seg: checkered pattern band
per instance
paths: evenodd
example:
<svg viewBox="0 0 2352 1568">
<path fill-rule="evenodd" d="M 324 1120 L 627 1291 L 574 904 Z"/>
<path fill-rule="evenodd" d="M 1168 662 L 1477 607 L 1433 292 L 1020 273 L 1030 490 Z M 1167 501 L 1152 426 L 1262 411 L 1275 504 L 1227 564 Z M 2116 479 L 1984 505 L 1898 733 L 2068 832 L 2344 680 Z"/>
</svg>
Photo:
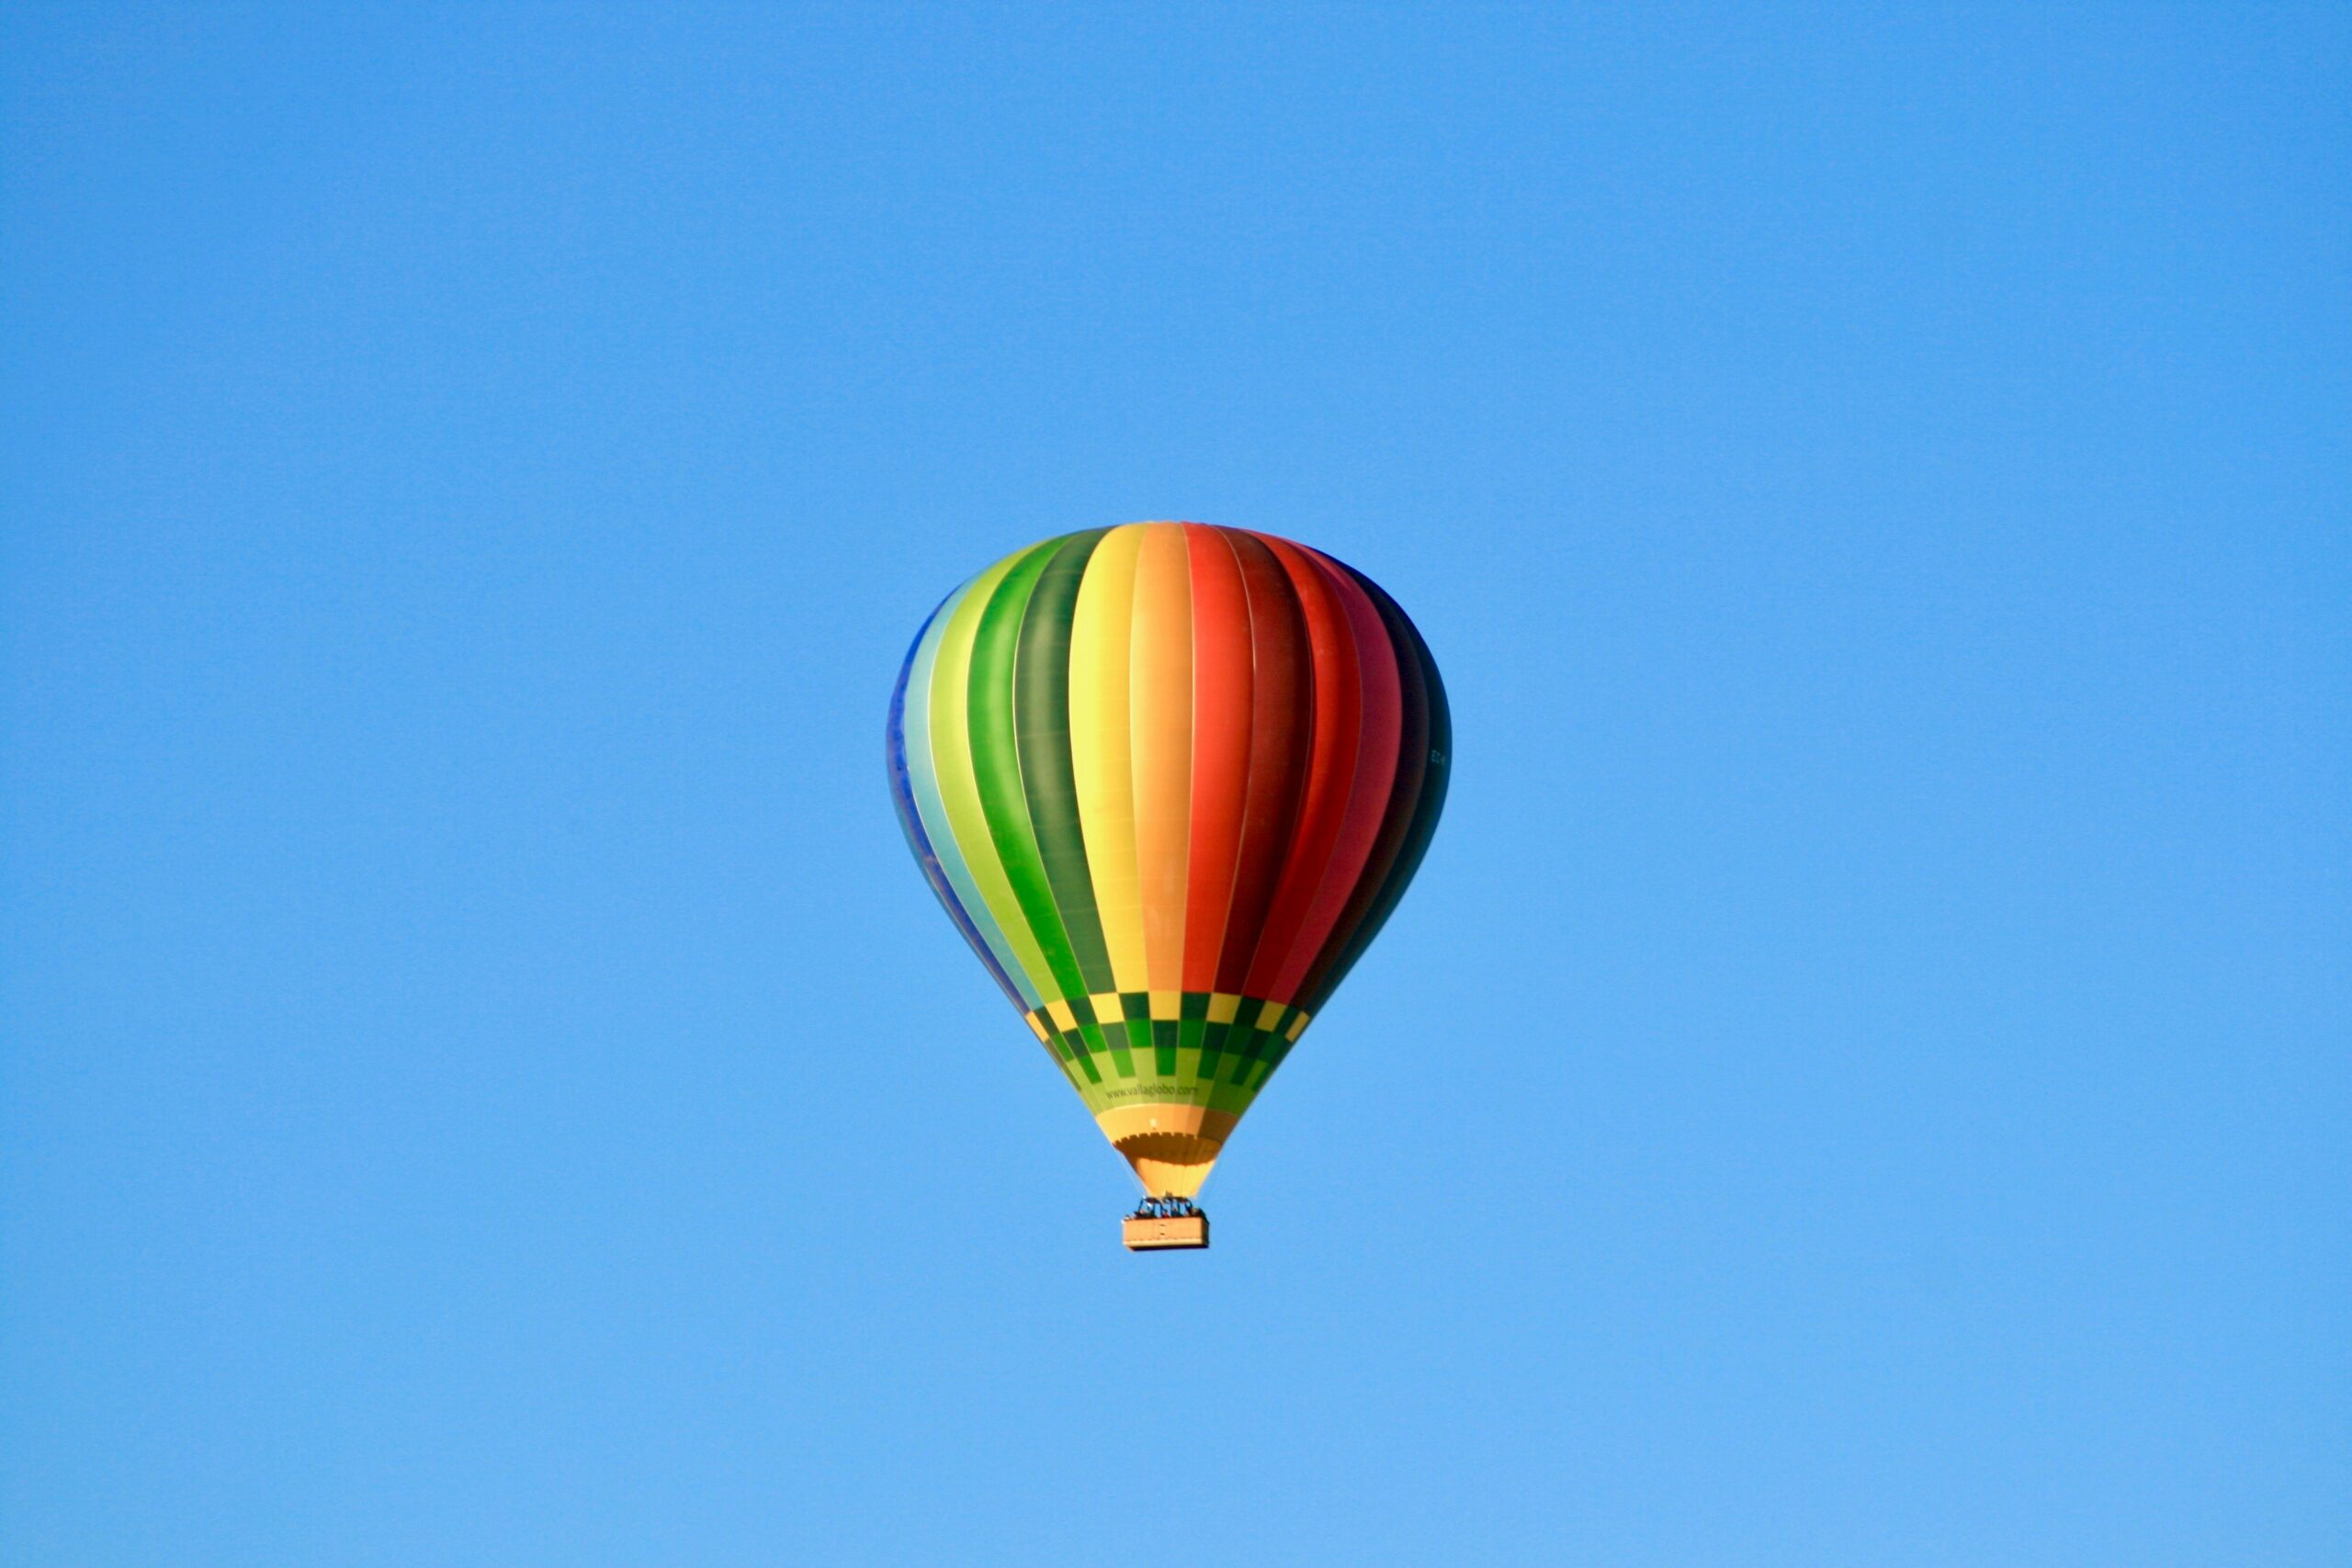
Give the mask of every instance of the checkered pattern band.
<svg viewBox="0 0 2352 1568">
<path fill-rule="evenodd" d="M 1136 1079 L 1158 1082 L 1172 1098 L 1225 1106 L 1238 1096 L 1244 1104 L 1305 1032 L 1310 1016 L 1293 1005 L 1220 992 L 1108 992 L 1053 1000 L 1022 1016 L 1082 1092 Z"/>
</svg>

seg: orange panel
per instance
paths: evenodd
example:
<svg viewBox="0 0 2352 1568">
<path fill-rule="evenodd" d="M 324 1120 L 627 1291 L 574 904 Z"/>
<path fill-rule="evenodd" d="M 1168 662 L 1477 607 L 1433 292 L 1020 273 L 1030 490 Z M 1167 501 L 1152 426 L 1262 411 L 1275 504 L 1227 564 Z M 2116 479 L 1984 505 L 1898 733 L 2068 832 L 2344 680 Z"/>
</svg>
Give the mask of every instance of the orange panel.
<svg viewBox="0 0 2352 1568">
<path fill-rule="evenodd" d="M 1138 553 L 1130 662 L 1130 717 L 1139 877 L 1148 987 L 1158 991 L 1182 991 L 1187 888 L 1193 738 L 1193 640 L 1189 548 L 1184 527 L 1173 523 L 1148 526 Z"/>
</svg>

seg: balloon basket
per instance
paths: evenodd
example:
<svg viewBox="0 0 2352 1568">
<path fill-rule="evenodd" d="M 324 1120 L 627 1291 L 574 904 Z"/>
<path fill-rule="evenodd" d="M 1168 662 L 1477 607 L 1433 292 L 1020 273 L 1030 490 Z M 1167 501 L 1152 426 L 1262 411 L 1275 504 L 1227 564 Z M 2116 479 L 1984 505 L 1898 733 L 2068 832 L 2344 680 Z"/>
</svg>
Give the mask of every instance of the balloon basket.
<svg viewBox="0 0 2352 1568">
<path fill-rule="evenodd" d="M 1123 1245 L 1131 1251 L 1206 1248 L 1209 1245 L 1208 1219 L 1187 1199 L 1150 1199 L 1122 1222 Z"/>
</svg>

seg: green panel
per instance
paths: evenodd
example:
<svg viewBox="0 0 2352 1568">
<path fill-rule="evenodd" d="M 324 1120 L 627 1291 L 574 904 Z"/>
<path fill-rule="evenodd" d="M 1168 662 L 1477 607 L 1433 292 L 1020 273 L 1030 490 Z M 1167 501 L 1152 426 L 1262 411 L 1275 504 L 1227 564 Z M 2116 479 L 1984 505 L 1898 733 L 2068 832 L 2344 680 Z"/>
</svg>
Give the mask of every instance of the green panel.
<svg viewBox="0 0 2352 1568">
<path fill-rule="evenodd" d="M 1238 1032 L 1236 1050 L 1230 1043 L 1225 1061 L 1225 1078 L 1227 1083 L 1239 1084 L 1245 1081 L 1246 1075 L 1260 1054 L 1267 1036 L 1263 1031 L 1251 1027 Z"/>
<path fill-rule="evenodd" d="M 1071 536 L 1047 563 L 1030 594 L 1020 626 L 1013 687 L 1019 767 L 1030 826 L 1064 931 L 1088 992 L 1108 992 L 1114 987 L 1080 823 L 1072 757 L 1069 704 L 1069 650 L 1075 605 L 1088 563 L 1105 529 Z"/>
<path fill-rule="evenodd" d="M 974 779 L 998 862 L 1060 996 L 1083 997 L 1088 989 L 1062 921 L 1031 827 L 1014 726 L 1013 679 L 1021 624 L 1030 594 L 1056 552 L 1052 547 L 1040 547 L 1023 558 L 999 585 L 980 616 L 972 646 L 968 694 L 968 720 Z"/>
<path fill-rule="evenodd" d="M 1199 1073 L 1205 1078 L 1214 1078 L 1221 1057 L 1228 1025 L 1204 1021 L 1202 1027 Z"/>
<path fill-rule="evenodd" d="M 1054 992 L 1054 976 L 1008 881 L 994 845 L 974 775 L 968 695 L 970 658 L 976 634 L 988 603 L 1019 558 L 1011 558 L 979 576 L 956 602 L 938 647 L 928 705 L 934 778 L 957 854 L 967 867 L 993 921 L 1005 937 L 1030 987 L 1042 999 Z"/>
<path fill-rule="evenodd" d="M 1123 1026 L 1107 1027 L 1095 1023 L 1089 1023 L 1084 1026 L 1084 1034 L 1091 1049 L 1108 1054 L 1119 1078 L 1133 1078 L 1136 1070 L 1134 1055 L 1127 1043 Z"/>
</svg>

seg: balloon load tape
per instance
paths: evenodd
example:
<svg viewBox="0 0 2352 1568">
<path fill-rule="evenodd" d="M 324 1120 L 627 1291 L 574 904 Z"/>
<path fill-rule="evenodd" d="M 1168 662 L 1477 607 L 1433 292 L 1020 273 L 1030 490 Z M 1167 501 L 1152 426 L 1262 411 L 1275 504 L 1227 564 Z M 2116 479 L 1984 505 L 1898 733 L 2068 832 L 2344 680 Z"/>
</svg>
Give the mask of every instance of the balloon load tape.
<svg viewBox="0 0 2352 1568">
<path fill-rule="evenodd" d="M 1131 1251 L 1186 1249 L 1205 1249 L 1209 1245 L 1208 1217 L 1186 1198 L 1152 1198 L 1145 1200 L 1135 1213 L 1123 1220 L 1122 1235 L 1125 1246 Z"/>
</svg>

